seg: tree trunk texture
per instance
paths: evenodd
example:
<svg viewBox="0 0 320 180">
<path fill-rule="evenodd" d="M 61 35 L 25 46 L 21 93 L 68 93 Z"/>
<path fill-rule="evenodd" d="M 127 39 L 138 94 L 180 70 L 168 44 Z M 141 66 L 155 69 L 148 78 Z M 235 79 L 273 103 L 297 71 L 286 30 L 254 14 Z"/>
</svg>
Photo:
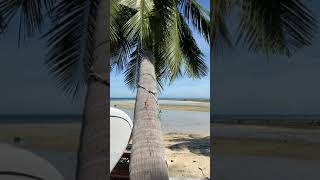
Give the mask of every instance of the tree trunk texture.
<svg viewBox="0 0 320 180">
<path fill-rule="evenodd" d="M 165 160 L 165 153 L 161 130 L 160 120 L 158 116 L 159 108 L 155 94 L 156 93 L 157 85 L 155 73 L 153 53 L 146 51 L 143 56 L 141 61 L 139 75 L 135 108 L 134 115 L 134 126 L 132 134 L 132 145 L 130 165 L 130 180 L 168 180 L 168 169 Z"/>
<path fill-rule="evenodd" d="M 109 24 L 109 20 L 108 16 L 109 10 L 109 0 L 100 0 L 98 8 L 96 29 L 95 32 L 95 41 L 94 60 L 92 68 L 95 74 L 105 79 L 104 83 L 91 77 L 88 86 L 86 101 L 84 111 L 84 118 L 82 126 L 78 156 L 78 164 L 76 176 L 76 180 L 104 180 L 109 179 L 109 118 L 110 114 L 109 99 L 109 86 L 106 82 L 109 82 L 109 55 L 108 51 L 109 47 L 109 43 L 107 43 L 109 39 L 109 34 L 108 30 Z"/>
</svg>

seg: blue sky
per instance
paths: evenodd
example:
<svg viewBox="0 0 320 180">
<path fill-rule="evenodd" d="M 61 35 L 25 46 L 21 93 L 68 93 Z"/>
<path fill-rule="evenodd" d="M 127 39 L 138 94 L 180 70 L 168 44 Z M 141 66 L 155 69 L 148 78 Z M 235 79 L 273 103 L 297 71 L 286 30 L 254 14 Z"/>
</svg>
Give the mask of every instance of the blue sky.
<svg viewBox="0 0 320 180">
<path fill-rule="evenodd" d="M 201 79 L 193 79 L 186 77 L 181 78 L 177 80 L 170 85 L 166 85 L 160 97 L 167 98 L 210 98 L 210 76 L 209 78 L 210 71 L 207 75 Z M 112 98 L 127 97 L 135 97 L 135 93 L 126 86 L 124 81 L 124 77 L 122 73 L 116 72 L 111 72 L 110 76 L 111 82 L 110 94 Z M 194 31 L 194 37 L 205 56 L 205 60 L 209 68 L 210 60 L 210 48 L 206 41 L 196 32 Z M 208 10 L 210 8 L 209 3 L 211 2 L 208 0 L 200 0 L 199 2 L 205 6 Z"/>
<path fill-rule="evenodd" d="M 259 54 L 249 53 L 246 48 L 240 46 L 232 48 L 225 48 L 222 53 L 219 53 L 218 57 L 212 60 L 216 65 L 212 68 L 211 87 L 212 94 L 211 97 L 211 108 L 214 114 L 225 114 L 232 115 L 236 114 L 267 115 L 320 115 L 320 86 L 319 82 L 320 72 L 320 53 L 319 49 L 320 45 L 320 30 L 318 29 L 312 42 L 313 44 L 300 50 L 290 58 L 283 56 L 270 56 L 268 60 L 266 56 Z M 320 1 L 308 1 L 308 4 L 316 18 L 319 26 L 320 15 L 319 11 Z M 230 21 L 230 27 L 237 31 L 235 24 L 232 18 Z"/>
<path fill-rule="evenodd" d="M 211 67 L 211 78 L 206 77 L 201 80 L 182 79 L 177 81 L 171 86 L 166 88 L 162 97 L 202 97 L 209 96 L 209 78 L 210 80 L 212 94 L 211 97 L 212 103 L 211 109 L 218 114 L 271 114 L 275 115 L 280 114 L 320 114 L 320 85 L 319 81 L 320 73 L 320 53 L 319 49 L 320 43 L 320 30 L 318 29 L 316 36 L 311 47 L 307 47 L 303 49 L 289 59 L 284 57 L 272 57 L 267 61 L 266 57 L 256 54 L 248 53 L 247 49 L 239 47 L 229 49 L 225 48 L 218 58 L 214 59 L 215 64 L 214 71 Z M 36 38 L 32 40 L 19 49 L 17 45 L 17 39 L 18 21 L 15 21 L 4 38 L 0 38 L 0 80 L 1 84 L 0 97 L 0 114 L 17 113 L 40 114 L 65 114 L 82 113 L 83 107 L 83 101 L 71 103 L 70 98 L 63 95 L 55 82 L 48 73 L 47 69 L 43 64 L 46 50 L 45 43 Z M 114 97 L 126 95 L 126 97 L 134 96 L 124 84 L 122 75 L 112 73 L 111 95 Z M 195 36 L 206 55 L 206 62 L 209 63 L 209 48 L 203 40 L 198 38 L 197 33 Z M 316 18 L 320 23 L 320 13 L 317 11 L 320 6 L 320 1 L 312 1 L 310 6 L 315 14 Z M 208 1 L 206 1 L 208 7 Z"/>
</svg>

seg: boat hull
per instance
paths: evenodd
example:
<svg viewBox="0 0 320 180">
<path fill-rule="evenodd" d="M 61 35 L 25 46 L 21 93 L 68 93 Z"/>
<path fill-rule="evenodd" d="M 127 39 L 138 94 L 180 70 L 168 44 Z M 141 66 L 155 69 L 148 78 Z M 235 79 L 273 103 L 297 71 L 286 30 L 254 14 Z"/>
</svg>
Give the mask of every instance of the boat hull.
<svg viewBox="0 0 320 180">
<path fill-rule="evenodd" d="M 111 107 L 110 110 L 110 173 L 120 159 L 121 159 L 122 155 L 126 149 L 130 139 L 133 126 L 133 124 L 131 118 L 124 112 L 116 108 Z"/>
</svg>

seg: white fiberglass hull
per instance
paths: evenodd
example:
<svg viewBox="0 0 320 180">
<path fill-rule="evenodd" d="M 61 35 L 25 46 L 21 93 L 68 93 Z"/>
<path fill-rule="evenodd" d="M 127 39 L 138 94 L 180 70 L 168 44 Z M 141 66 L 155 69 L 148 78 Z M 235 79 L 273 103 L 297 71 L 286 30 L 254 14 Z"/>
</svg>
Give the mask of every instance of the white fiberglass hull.
<svg viewBox="0 0 320 180">
<path fill-rule="evenodd" d="M 35 154 L 27 150 L 13 146 L 8 144 L 0 143 L 0 180 L 32 180 L 36 179 L 51 180 L 64 180 L 64 178 L 56 168 L 46 160 Z"/>
<path fill-rule="evenodd" d="M 116 108 L 110 107 L 110 173 L 112 170 L 116 165 L 122 156 L 123 152 L 125 151 L 127 146 L 130 139 L 131 134 L 133 126 L 132 120 L 130 118 L 126 113 Z"/>
</svg>

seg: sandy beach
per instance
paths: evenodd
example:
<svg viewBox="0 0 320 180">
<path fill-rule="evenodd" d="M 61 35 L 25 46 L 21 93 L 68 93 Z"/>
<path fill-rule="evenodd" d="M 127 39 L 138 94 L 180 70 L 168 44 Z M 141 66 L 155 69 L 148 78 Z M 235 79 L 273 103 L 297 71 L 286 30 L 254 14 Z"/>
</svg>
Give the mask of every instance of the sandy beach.
<svg viewBox="0 0 320 180">
<path fill-rule="evenodd" d="M 74 175 L 76 162 L 76 152 L 78 144 L 78 140 L 80 129 L 80 123 L 67 123 L 59 124 L 55 123 L 53 124 L 4 124 L 0 126 L 0 143 L 8 143 L 28 150 L 46 159 L 50 162 L 68 179 L 74 179 Z M 194 134 L 190 133 L 181 133 L 165 133 L 163 138 L 165 144 L 166 158 L 169 168 L 170 177 L 188 177 L 193 178 L 210 177 L 210 172 L 209 140 L 209 133 L 198 133 Z M 14 137 L 21 137 L 22 141 L 18 144 L 13 142 Z"/>
<path fill-rule="evenodd" d="M 180 129 L 179 132 L 166 132 L 163 137 L 166 149 L 166 158 L 169 168 L 170 177 L 189 177 L 198 178 L 210 176 L 210 149 L 213 150 L 213 164 L 214 168 L 211 174 L 215 179 L 230 180 L 236 179 L 243 180 L 269 179 L 278 180 L 289 179 L 298 180 L 298 177 L 308 177 L 308 180 L 316 180 L 318 176 L 317 170 L 320 165 L 320 129 L 297 129 L 281 127 L 274 127 L 254 125 L 241 125 L 211 124 L 211 132 L 214 138 L 210 148 L 209 139 L 209 132 L 205 131 L 201 132 L 193 133 Z M 0 143 L 8 143 L 13 144 L 14 137 L 22 137 L 21 143 L 15 145 L 33 152 L 45 158 L 49 161 L 68 179 L 73 179 L 75 168 L 77 143 L 80 127 L 80 123 L 73 123 L 33 124 L 2 124 L 0 127 Z M 260 177 L 262 173 L 264 176 Z"/>
<path fill-rule="evenodd" d="M 231 180 L 235 179 L 242 180 L 254 180 L 258 179 L 263 180 L 283 180 L 287 179 L 294 180 L 304 179 L 313 180 L 317 180 L 319 177 L 317 169 L 320 167 L 320 129 L 302 129 L 283 127 L 274 127 L 259 125 L 242 125 L 220 124 L 211 124 L 211 132 L 214 138 L 211 148 L 213 152 L 213 170 L 211 173 L 215 179 L 226 180 Z"/>
<path fill-rule="evenodd" d="M 197 178 L 210 177 L 210 137 L 206 134 L 195 134 L 173 133 L 169 133 L 164 135 L 164 140 L 166 148 L 166 158 L 169 168 L 169 173 L 170 177 L 182 177 Z"/>
<path fill-rule="evenodd" d="M 163 110 L 174 110 L 189 111 L 208 112 L 210 111 L 210 105 L 209 101 L 192 101 L 188 100 L 184 101 L 174 100 L 159 100 L 160 109 Z M 111 106 L 116 107 L 122 109 L 128 109 L 132 110 L 134 109 L 135 101 L 133 100 L 111 100 L 110 105 Z"/>
<path fill-rule="evenodd" d="M 165 151 L 166 153 L 166 159 L 168 164 L 170 177 L 178 177 L 199 178 L 210 177 L 210 125 L 210 103 L 206 101 L 176 100 L 159 100 L 160 110 L 161 108 L 160 118 L 164 135 L 163 139 L 166 147 Z M 113 100 L 110 105 L 124 110 L 133 119 L 133 111 L 135 100 Z"/>
</svg>

